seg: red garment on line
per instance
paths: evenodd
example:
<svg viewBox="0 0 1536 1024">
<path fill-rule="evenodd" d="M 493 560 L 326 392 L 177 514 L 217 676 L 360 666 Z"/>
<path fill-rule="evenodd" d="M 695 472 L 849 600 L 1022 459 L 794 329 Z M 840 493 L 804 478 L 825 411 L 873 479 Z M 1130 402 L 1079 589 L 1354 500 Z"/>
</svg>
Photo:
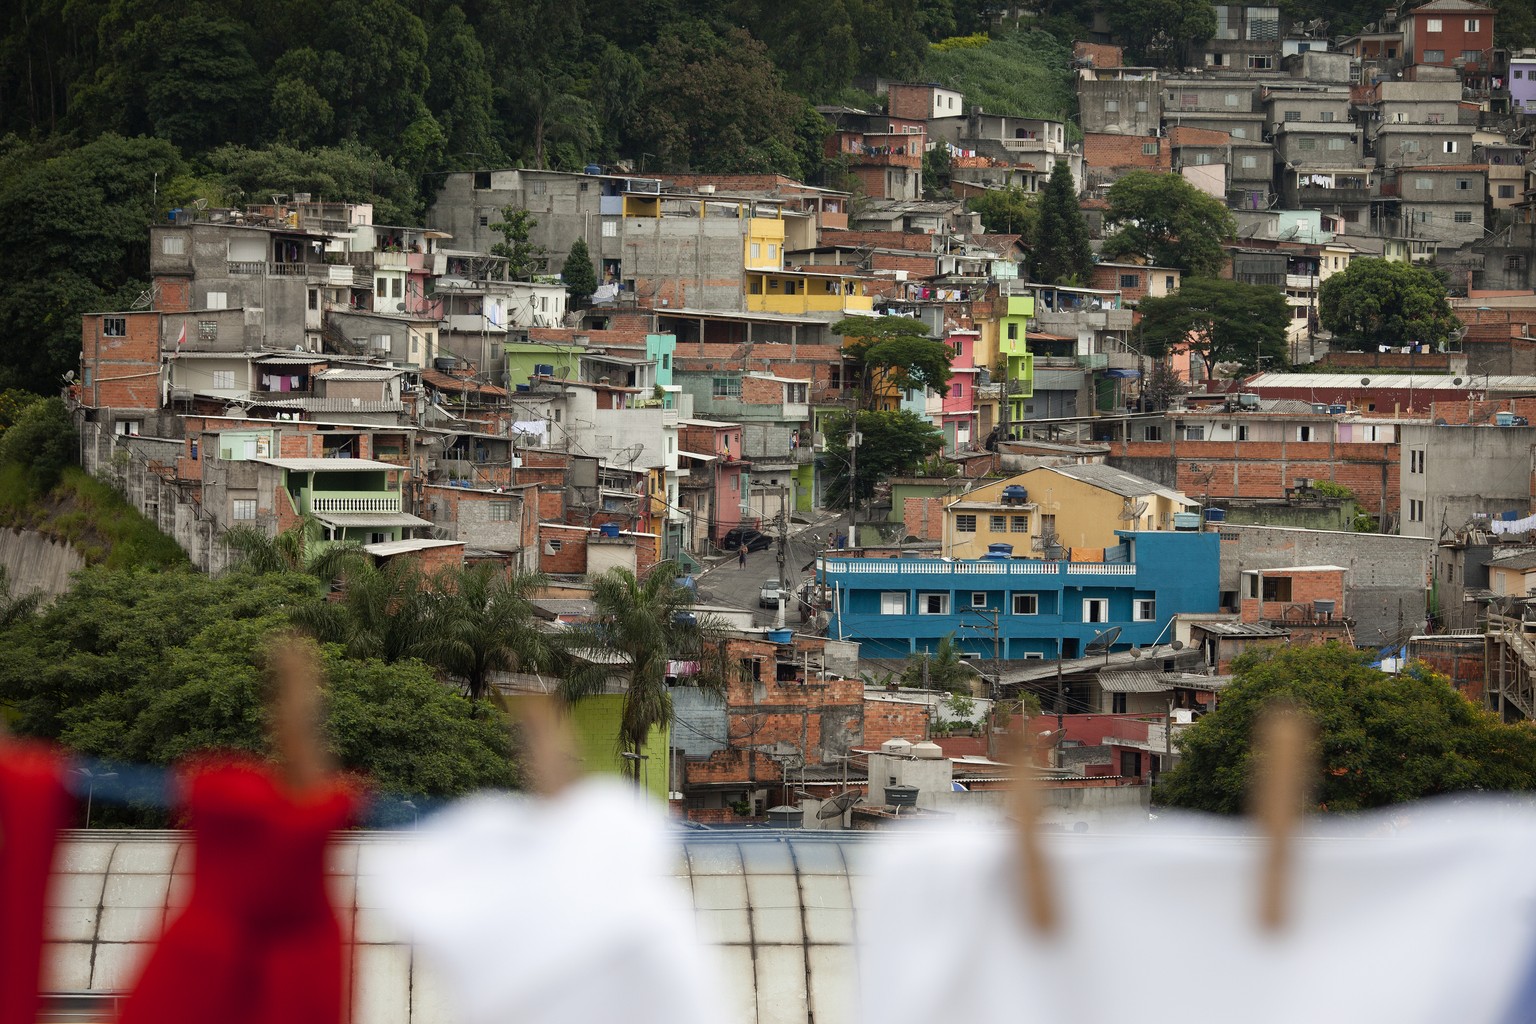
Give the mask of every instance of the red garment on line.
<svg viewBox="0 0 1536 1024">
<path fill-rule="evenodd" d="M 64 785 L 64 761 L 53 749 L 37 744 L 9 741 L 0 746 L 0 1024 L 34 1024 L 37 1017 L 46 896 L 60 830 L 67 826 L 74 804 Z"/>
<path fill-rule="evenodd" d="M 123 1009 L 120 1024 L 341 1024 L 345 999 L 341 927 L 325 889 L 325 854 L 332 832 L 350 823 L 358 802 L 353 791 L 331 783 L 304 793 L 292 793 L 264 766 L 246 762 L 227 762 L 196 770 L 190 780 L 186 805 L 195 839 L 193 886 L 190 903 L 166 930 Z"/>
</svg>

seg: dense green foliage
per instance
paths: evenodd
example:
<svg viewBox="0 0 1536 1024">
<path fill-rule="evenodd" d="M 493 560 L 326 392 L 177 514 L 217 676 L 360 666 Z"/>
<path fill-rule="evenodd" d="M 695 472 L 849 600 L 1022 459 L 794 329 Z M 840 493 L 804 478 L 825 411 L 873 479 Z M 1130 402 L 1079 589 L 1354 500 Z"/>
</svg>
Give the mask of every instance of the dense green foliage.
<svg viewBox="0 0 1536 1024">
<path fill-rule="evenodd" d="M 585 309 L 598 286 L 596 273 L 588 247 L 583 239 L 578 238 L 573 243 L 561 269 L 561 279 L 567 290 L 569 303 L 568 308 L 574 310 Z"/>
<path fill-rule="evenodd" d="M 1371 667 L 1369 654 L 1336 644 L 1308 647 L 1275 647 L 1245 654 L 1234 663 L 1235 682 L 1223 692 L 1216 708 L 1181 736 L 1182 761 L 1159 780 L 1158 799 L 1171 805 L 1226 814 L 1242 812 L 1255 760 L 1251 741 L 1255 723 L 1264 710 L 1277 700 L 1297 706 L 1314 720 L 1317 730 L 1317 771 L 1313 791 L 1319 810 L 1357 811 L 1430 796 L 1474 790 L 1502 791 L 1536 789 L 1536 730 L 1527 724 L 1506 724 L 1453 689 L 1444 678 L 1419 668 L 1394 677 Z"/>
<path fill-rule="evenodd" d="M 1109 208 L 1105 217 L 1105 227 L 1117 229 L 1105 239 L 1101 253 L 1106 260 L 1147 258 L 1156 266 L 1176 267 L 1191 275 L 1213 277 L 1220 272 L 1226 257 L 1221 244 L 1235 236 L 1236 224 L 1232 214 L 1223 203 L 1190 184 L 1181 175 L 1136 171 L 1117 180 L 1108 190 Z"/>
<path fill-rule="evenodd" d="M 64 468 L 73 460 L 78 437 L 68 410 L 61 399 L 53 398 L 35 402 L 20 410 L 15 422 L 0 435 L 0 466 L 20 466 L 33 491 L 46 492 L 56 485 Z"/>
<path fill-rule="evenodd" d="M 1320 324 L 1348 347 L 1374 351 L 1377 345 L 1397 346 L 1420 343 L 1436 345 L 1448 339 L 1460 325 L 1447 300 L 1445 284 L 1432 270 L 1408 263 L 1372 258 L 1353 259 L 1343 273 L 1336 273 L 1323 282 L 1319 294 Z"/>
<path fill-rule="evenodd" d="M 1217 26 L 1212 6 L 1204 0 L 1119 0 L 1105 8 L 1112 30 L 1125 40 L 1127 60 L 1132 63 L 1168 67 L 1183 67 L 1200 63 L 1192 59 L 1197 49 L 1215 34 Z"/>
<path fill-rule="evenodd" d="M 0 700 L 16 711 L 16 727 L 23 733 L 57 739 L 72 750 L 105 759 L 165 765 L 202 748 L 266 751 L 264 662 L 268 641 L 288 624 L 294 609 L 323 602 L 324 587 L 312 577 L 294 573 L 231 573 L 214 579 L 191 571 L 160 572 L 91 570 L 78 574 L 74 588 L 35 618 L 26 617 L 0 632 Z M 341 767 L 366 774 L 382 791 L 449 797 L 481 786 L 505 786 L 514 781 L 504 730 L 493 717 L 473 715 L 471 705 L 440 684 L 426 665 L 414 660 L 388 665 L 375 658 L 349 658 L 336 646 L 323 648 L 329 744 Z"/>
<path fill-rule="evenodd" d="M 1079 204 L 1076 187 L 1066 161 L 1057 160 L 1040 203 L 1039 218 L 1032 241 L 1030 267 L 1032 279 L 1043 283 L 1082 286 L 1088 285 L 1093 263 L 1088 228 Z"/>
<path fill-rule="evenodd" d="M 1213 376 L 1218 362 L 1237 362 L 1252 373 L 1260 369 L 1261 359 L 1272 367 L 1287 364 L 1287 328 L 1291 320 L 1290 308 L 1280 289 L 1225 279 L 1196 277 L 1185 280 L 1177 293 L 1163 297 L 1146 297 L 1137 304 L 1142 317 L 1137 327 L 1141 350 L 1151 357 L 1164 357 L 1183 345 L 1201 356 L 1206 364 L 1208 378 Z"/>
<path fill-rule="evenodd" d="M 972 686 L 980 677 L 962 658 L 952 633 L 942 638 L 934 652 L 924 651 L 910 655 L 900 677 L 901 685 L 948 691 L 952 694 L 967 695 L 972 692 Z M 967 713 L 958 717 L 968 717 Z"/>
<path fill-rule="evenodd" d="M 1026 241 L 1033 238 L 1040 212 L 1039 196 L 1015 185 L 1004 188 L 994 188 L 967 200 L 967 208 L 980 214 L 984 232 L 1021 235 Z"/>
<path fill-rule="evenodd" d="M 980 46 L 936 46 L 930 51 L 924 66 L 926 79 L 963 93 L 967 107 L 979 107 L 988 114 L 1064 118 L 1075 109 L 1074 83 L 1067 67 L 1071 56 L 1071 44 L 1045 32 L 1023 30 L 982 38 Z"/>
<path fill-rule="evenodd" d="M 930 338 L 927 326 L 921 321 L 899 316 L 856 316 L 839 321 L 831 326 L 831 332 L 844 337 L 843 353 L 847 359 L 860 367 L 862 403 L 865 408 L 872 408 L 892 391 L 929 388 L 943 395 L 948 393 L 954 350 L 942 342 Z"/>
<path fill-rule="evenodd" d="M 862 411 L 857 414 L 858 431 L 861 437 L 857 459 L 857 498 L 861 506 L 866 505 L 877 484 L 891 476 L 909 474 L 943 449 L 944 435 L 929 421 L 907 410 L 891 411 Z M 828 417 L 825 427 L 827 441 L 823 465 L 830 473 L 826 494 L 827 507 L 850 508 L 850 478 L 853 458 L 848 444 L 853 420 L 846 413 Z"/>
</svg>

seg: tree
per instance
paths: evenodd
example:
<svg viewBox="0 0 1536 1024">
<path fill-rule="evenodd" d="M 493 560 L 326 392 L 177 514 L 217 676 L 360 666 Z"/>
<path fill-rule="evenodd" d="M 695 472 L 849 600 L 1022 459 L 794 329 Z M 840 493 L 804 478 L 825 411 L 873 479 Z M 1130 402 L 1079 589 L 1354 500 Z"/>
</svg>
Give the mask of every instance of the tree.
<svg viewBox="0 0 1536 1024">
<path fill-rule="evenodd" d="M 7 629 L 35 615 L 41 606 L 42 596 L 41 591 L 25 594 L 17 594 L 10 578 L 8 566 L 0 565 L 0 636 Z"/>
<path fill-rule="evenodd" d="M 969 198 L 966 202 L 968 209 L 980 214 L 984 231 L 991 233 L 1020 235 L 1027 241 L 1034 237 L 1040 211 L 1038 194 L 1030 193 L 1017 186 L 1008 186 L 1004 188 L 990 188 L 982 194 Z"/>
<path fill-rule="evenodd" d="M 16 711 L 15 727 L 24 734 L 58 740 L 71 750 L 103 759 L 167 766 L 194 752 L 212 748 L 266 752 L 265 652 L 272 637 L 286 628 L 293 606 L 323 600 L 321 587 L 312 577 L 296 574 L 206 576 L 189 570 L 161 572 L 89 569 L 77 575 L 74 587 L 37 616 L 0 629 L 0 699 Z M 325 699 L 329 742 L 342 767 L 368 775 L 384 791 L 445 797 L 514 781 L 503 727 L 490 718 L 472 718 L 469 705 L 437 682 L 427 667 L 411 660 L 388 666 L 375 659 L 349 659 L 335 646 L 324 648 Z"/>
<path fill-rule="evenodd" d="M 258 574 L 297 572 L 307 574 L 328 585 L 340 577 L 346 568 L 365 557 L 361 545 L 354 542 L 324 544 L 322 524 L 311 515 L 304 515 L 297 523 L 274 536 L 254 527 L 238 523 L 225 531 L 224 540 L 234 557 L 232 569 Z"/>
<path fill-rule="evenodd" d="M 1396 262 L 1375 258 L 1353 259 L 1342 273 L 1335 273 L 1322 283 L 1319 296 L 1321 326 L 1350 347 L 1374 351 L 1378 345 L 1398 346 L 1427 343 L 1436 346 L 1450 338 L 1461 325 L 1448 304 L 1445 285 L 1433 271 L 1405 262 Z"/>
<path fill-rule="evenodd" d="M 672 719 L 672 702 L 666 680 L 669 661 L 696 662 L 699 671 L 688 678 L 691 685 L 721 693 L 727 683 L 723 628 L 713 620 L 693 611 L 694 591 L 677 583 L 678 566 L 671 562 L 660 562 L 640 576 L 620 567 L 591 579 L 594 612 L 589 622 L 571 627 L 565 646 L 573 655 L 560 687 L 563 698 L 572 702 L 604 692 L 612 679 L 623 681 L 624 693 L 618 741 L 623 752 L 639 754 L 654 728 L 669 726 Z M 636 776 L 638 761 L 625 759 L 632 778 Z M 619 663 L 609 662 L 608 654 L 617 655 Z"/>
<path fill-rule="evenodd" d="M 1172 408 L 1177 400 L 1189 390 L 1189 386 L 1185 379 L 1175 372 L 1167 357 L 1153 360 L 1141 387 L 1141 397 L 1145 410 L 1150 411 L 1162 410 Z"/>
<path fill-rule="evenodd" d="M 1093 264 L 1088 229 L 1079 204 L 1076 186 L 1067 163 L 1059 159 L 1055 165 L 1039 208 L 1038 221 L 1035 228 L 1030 262 L 1032 279 L 1044 283 L 1084 286 L 1088 283 Z"/>
<path fill-rule="evenodd" d="M 901 677 L 901 685 L 947 691 L 953 694 L 968 695 L 971 691 L 971 684 L 979 677 L 962 659 L 952 633 L 941 638 L 935 651 L 915 653 L 909 656 Z"/>
<path fill-rule="evenodd" d="M 1158 799 L 1174 806 L 1230 814 L 1242 811 L 1253 770 L 1252 734 L 1256 720 L 1275 700 L 1291 703 L 1313 718 L 1318 731 L 1315 789 L 1318 809 L 1349 812 L 1438 795 L 1473 790 L 1527 790 L 1536 788 L 1536 730 L 1526 723 L 1505 724 L 1452 688 L 1445 679 L 1417 665 L 1396 677 L 1370 667 L 1371 654 L 1332 643 L 1320 646 L 1267 648 L 1242 655 L 1234 664 L 1235 683 L 1223 691 L 1216 710 L 1204 716 L 1178 740 L 1183 757 L 1159 782 Z"/>
<path fill-rule="evenodd" d="M 883 316 L 846 318 L 831 325 L 830 332 L 844 337 L 843 355 L 860 365 L 864 407 L 872 407 L 879 398 L 891 390 L 930 389 L 947 396 L 954 351 L 949 346 L 930 338 L 926 324 L 908 317 Z"/>
<path fill-rule="evenodd" d="M 1214 277 L 1221 271 L 1226 258 L 1222 243 L 1235 235 L 1236 225 L 1232 214 L 1223 203 L 1195 187 L 1179 175 L 1134 171 L 1115 182 L 1109 189 L 1105 224 L 1119 229 L 1105 238 L 1101 252 L 1106 259 L 1145 259 L 1158 266 L 1176 267 L 1193 276 Z"/>
<path fill-rule="evenodd" d="M 41 495 L 50 491 L 58 481 L 64 468 L 74 461 L 78 438 L 74 423 L 62 399 L 51 398 L 33 403 L 22 410 L 16 422 L 0 435 L 0 466 L 14 463 L 24 467 L 26 476 L 35 491 Z"/>
<path fill-rule="evenodd" d="M 947 142 L 941 142 L 924 153 L 922 164 L 922 185 L 924 196 L 931 199 L 950 194 L 951 180 L 951 156 Z"/>
<path fill-rule="evenodd" d="M 377 223 L 404 224 L 421 222 L 422 200 L 411 173 L 354 140 L 346 140 L 332 147 L 303 149 L 276 141 L 256 149 L 243 146 L 222 146 L 204 155 L 203 161 L 228 191 L 231 203 L 269 202 L 272 193 L 308 192 L 332 201 L 373 203 Z"/>
<path fill-rule="evenodd" d="M 1278 288 L 1216 278 L 1191 278 L 1184 281 L 1179 291 L 1169 296 L 1143 298 L 1137 306 L 1142 318 L 1138 327 L 1141 351 L 1162 360 L 1182 348 L 1200 354 L 1205 364 L 1207 378 L 1214 377 L 1217 362 L 1236 362 L 1257 373 L 1264 358 L 1282 366 L 1287 362 L 1286 330 L 1292 315 L 1283 293 Z"/>
<path fill-rule="evenodd" d="M 434 597 L 429 603 L 425 638 L 420 647 L 424 659 L 461 684 L 471 703 L 478 706 L 488 693 L 492 675 L 497 672 L 548 671 L 554 667 L 559 646 L 556 635 L 541 629 L 530 597 L 545 585 L 544 576 L 521 572 L 510 575 L 491 565 L 455 566 L 436 574 L 430 583 Z"/>
<path fill-rule="evenodd" d="M 339 600 L 302 604 L 294 610 L 293 623 L 313 634 L 319 642 L 337 645 L 348 657 L 361 659 L 376 658 L 388 664 L 410 658 L 424 658 L 434 639 L 430 611 L 432 599 L 426 580 L 414 563 L 396 558 L 378 566 L 365 559 L 349 561 L 341 571 L 341 596 Z"/>
<path fill-rule="evenodd" d="M 502 209 L 502 220 L 490 225 L 491 229 L 501 234 L 504 241 L 491 244 L 491 255 L 508 258 L 508 277 L 513 280 L 525 280 L 544 269 L 547 250 L 542 246 L 533 244 L 529 239 L 536 222 L 529 211 L 507 206 Z"/>
<path fill-rule="evenodd" d="M 431 29 L 426 57 L 430 78 L 426 99 L 432 113 L 445 133 L 447 154 L 477 156 L 482 167 L 492 165 L 502 157 L 496 138 L 493 82 L 480 38 L 468 22 L 462 8 L 455 4 L 443 12 Z"/>
<path fill-rule="evenodd" d="M 1128 58 L 1143 63 L 1166 67 L 1180 67 L 1188 64 L 1191 47 L 1201 45 L 1215 34 L 1217 26 L 1211 6 L 1201 0 L 1124 0 L 1109 11 L 1111 29 L 1126 40 Z"/>
<path fill-rule="evenodd" d="M 587 245 L 583 239 L 578 239 L 572 244 L 568 255 L 562 266 L 561 276 L 569 295 L 569 309 L 585 309 L 598 287 L 596 272 Z"/>
<path fill-rule="evenodd" d="M 856 422 L 862 439 L 858 449 L 856 494 L 862 505 L 873 495 L 876 484 L 890 476 L 908 474 L 925 460 L 943 451 L 944 435 L 930 422 L 906 410 L 892 411 L 859 411 Z M 827 490 L 827 503 L 833 507 L 850 508 L 850 477 L 853 459 L 848 443 L 852 419 L 845 412 L 828 417 L 825 430 L 827 438 L 825 465 L 832 471 Z"/>
</svg>

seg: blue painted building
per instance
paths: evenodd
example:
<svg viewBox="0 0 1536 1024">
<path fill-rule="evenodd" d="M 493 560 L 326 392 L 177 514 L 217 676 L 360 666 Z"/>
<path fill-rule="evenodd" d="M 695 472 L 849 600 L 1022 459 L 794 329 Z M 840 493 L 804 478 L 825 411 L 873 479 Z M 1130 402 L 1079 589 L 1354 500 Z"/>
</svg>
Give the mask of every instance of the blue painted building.
<svg viewBox="0 0 1536 1024">
<path fill-rule="evenodd" d="M 961 650 L 989 660 L 996 653 L 1004 659 L 1081 657 L 1087 644 L 1111 626 L 1122 627 L 1114 651 L 1168 639 L 1167 627 L 1174 614 L 1219 611 L 1219 536 L 1211 532 L 1119 531 L 1120 544 L 1105 549 L 1105 561 L 1092 563 L 1014 559 L 997 560 L 827 559 L 820 571 L 833 600 L 828 637 L 860 642 L 865 657 L 898 657 L 935 649 L 943 636 L 953 633 Z"/>
</svg>

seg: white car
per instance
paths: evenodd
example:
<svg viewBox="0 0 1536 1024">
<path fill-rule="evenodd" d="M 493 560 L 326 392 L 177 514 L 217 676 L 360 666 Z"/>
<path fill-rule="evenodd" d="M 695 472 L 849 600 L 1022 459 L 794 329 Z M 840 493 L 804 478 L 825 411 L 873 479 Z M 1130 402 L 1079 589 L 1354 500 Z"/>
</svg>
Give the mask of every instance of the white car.
<svg viewBox="0 0 1536 1024">
<path fill-rule="evenodd" d="M 781 585 L 777 579 L 765 580 L 760 589 L 759 602 L 759 608 L 778 608 Z"/>
</svg>

